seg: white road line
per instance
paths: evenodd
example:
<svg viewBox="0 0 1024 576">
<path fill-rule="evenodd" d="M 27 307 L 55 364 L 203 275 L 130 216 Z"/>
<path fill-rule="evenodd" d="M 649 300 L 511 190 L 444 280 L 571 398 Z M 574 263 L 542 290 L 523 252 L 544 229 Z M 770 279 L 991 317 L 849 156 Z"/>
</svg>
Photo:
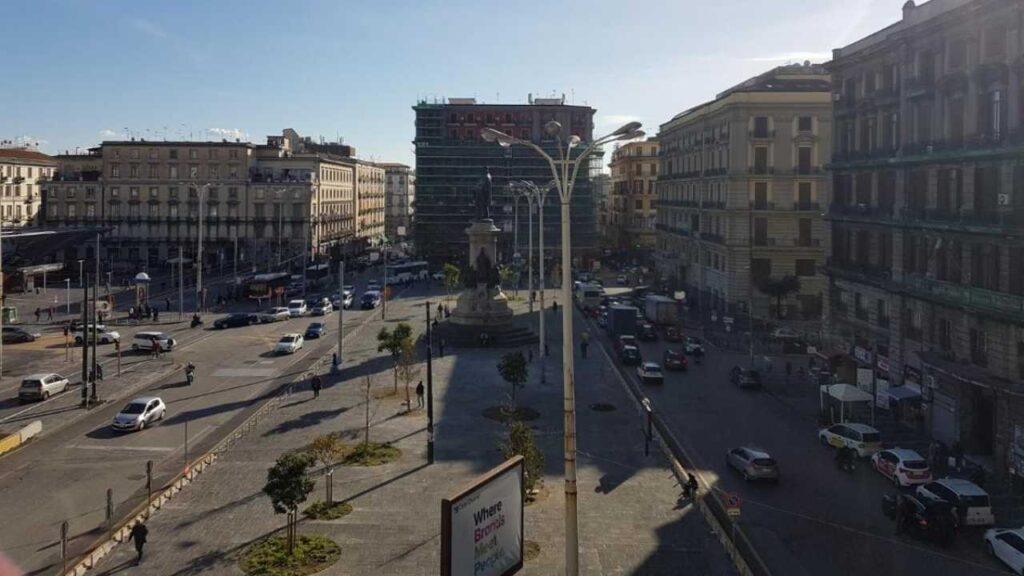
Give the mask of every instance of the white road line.
<svg viewBox="0 0 1024 576">
<path fill-rule="evenodd" d="M 143 451 L 166 452 L 171 452 L 176 450 L 178 448 L 172 447 L 155 447 L 116 446 L 94 445 L 85 445 L 77 444 L 75 445 L 69 445 L 65 446 L 65 449 L 85 449 L 90 450 L 115 451 Z"/>
</svg>

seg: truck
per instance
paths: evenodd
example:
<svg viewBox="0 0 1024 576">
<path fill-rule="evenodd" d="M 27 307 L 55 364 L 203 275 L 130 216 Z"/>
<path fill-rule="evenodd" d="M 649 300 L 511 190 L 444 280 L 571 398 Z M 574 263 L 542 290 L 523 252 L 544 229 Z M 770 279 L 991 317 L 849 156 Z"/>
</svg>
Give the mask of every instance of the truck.
<svg viewBox="0 0 1024 576">
<path fill-rule="evenodd" d="M 581 283 L 576 287 L 575 294 L 576 301 L 579 308 L 585 312 L 598 307 L 604 294 L 603 288 L 597 284 Z"/>
<path fill-rule="evenodd" d="M 678 303 L 674 300 L 666 296 L 653 294 L 647 294 L 644 298 L 644 310 L 645 316 L 651 323 L 664 326 L 677 324 L 679 319 L 678 313 L 679 309 Z"/>
<path fill-rule="evenodd" d="M 638 309 L 632 306 L 620 305 L 617 304 L 610 307 L 608 313 L 608 330 L 613 341 L 622 335 L 628 335 L 635 336 L 637 331 L 637 325 Z"/>
</svg>

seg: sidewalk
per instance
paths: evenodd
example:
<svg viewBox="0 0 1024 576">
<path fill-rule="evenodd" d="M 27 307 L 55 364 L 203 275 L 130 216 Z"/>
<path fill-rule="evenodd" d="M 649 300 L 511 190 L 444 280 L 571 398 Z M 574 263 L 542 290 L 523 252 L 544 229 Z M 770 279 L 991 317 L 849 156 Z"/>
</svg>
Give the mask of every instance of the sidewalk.
<svg viewBox="0 0 1024 576">
<path fill-rule="evenodd" d="M 402 416 L 404 392 L 400 384 L 399 396 L 371 401 L 372 441 L 390 441 L 404 453 L 395 463 L 369 468 L 337 467 L 334 477 L 334 495 L 351 503 L 354 512 L 336 521 L 303 521 L 298 531 L 326 533 L 342 546 L 342 559 L 322 574 L 434 575 L 439 573 L 440 500 L 502 460 L 499 446 L 505 426 L 482 416 L 483 409 L 503 403 L 507 389 L 494 368 L 503 350 L 456 350 L 434 361 L 436 460 L 432 466 L 426 463 L 425 411 Z M 609 367 L 594 354 L 587 360 L 576 359 L 579 474 L 580 574 L 735 574 L 735 570 L 698 511 L 677 501 L 680 491 L 664 459 L 655 447 L 646 458 L 641 423 Z M 374 374 L 374 391 L 391 390 L 391 361 L 378 355 L 373 337 L 346 344 L 347 363 L 340 378 L 328 378 L 328 386 L 317 400 L 303 388 L 244 437 L 207 472 L 149 521 L 150 539 L 144 563 L 131 574 L 239 574 L 235 555 L 249 544 L 282 527 L 285 518 L 274 514 L 262 490 L 267 470 L 281 453 L 302 447 L 318 435 L 339 430 L 351 440 L 360 434 L 364 411 L 362 382 L 364 373 Z M 535 351 L 529 382 L 519 393 L 519 404 L 538 410 L 540 417 L 530 423 L 545 454 L 546 476 L 540 498 L 526 509 L 525 539 L 540 544 L 539 555 L 527 562 L 521 574 L 545 575 L 563 572 L 561 368 L 553 354 L 547 363 L 547 384 L 539 385 L 539 360 Z M 134 554 L 130 546 L 119 546 L 95 573 L 112 574 L 128 570 Z M 320 475 L 309 503 L 323 498 L 324 481 Z M 414 315 L 396 309 L 411 302 L 398 300 L 394 317 Z M 611 412 L 590 409 L 596 403 L 610 404 Z"/>
</svg>

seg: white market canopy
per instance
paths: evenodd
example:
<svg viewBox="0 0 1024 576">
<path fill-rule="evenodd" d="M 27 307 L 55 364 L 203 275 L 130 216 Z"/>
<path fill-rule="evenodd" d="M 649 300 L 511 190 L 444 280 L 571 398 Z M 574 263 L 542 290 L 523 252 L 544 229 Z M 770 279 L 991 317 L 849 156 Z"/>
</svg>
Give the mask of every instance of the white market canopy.
<svg viewBox="0 0 1024 576">
<path fill-rule="evenodd" d="M 840 402 L 844 403 L 857 402 L 870 402 L 873 396 L 851 384 L 840 383 L 838 384 L 824 385 L 820 386 L 822 395 L 828 395 Z"/>
</svg>

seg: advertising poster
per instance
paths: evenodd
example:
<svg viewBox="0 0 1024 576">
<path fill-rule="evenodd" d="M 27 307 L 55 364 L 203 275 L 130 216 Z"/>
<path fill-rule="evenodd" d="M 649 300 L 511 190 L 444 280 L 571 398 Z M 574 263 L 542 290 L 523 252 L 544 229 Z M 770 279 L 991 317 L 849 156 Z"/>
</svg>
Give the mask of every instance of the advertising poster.
<svg viewBox="0 0 1024 576">
<path fill-rule="evenodd" d="M 470 486 L 451 498 L 442 501 L 442 576 L 507 576 L 518 572 L 523 562 L 523 471 L 522 458 L 518 456 L 509 460 L 480 477 Z"/>
</svg>

